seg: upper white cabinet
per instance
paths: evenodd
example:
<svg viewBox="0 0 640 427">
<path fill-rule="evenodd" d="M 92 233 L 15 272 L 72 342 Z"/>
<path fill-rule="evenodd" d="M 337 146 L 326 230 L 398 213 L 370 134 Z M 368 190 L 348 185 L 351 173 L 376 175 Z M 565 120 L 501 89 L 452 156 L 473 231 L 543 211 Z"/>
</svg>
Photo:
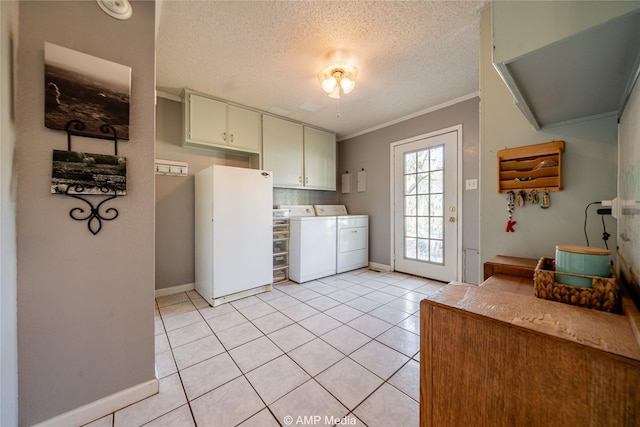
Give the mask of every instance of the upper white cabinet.
<svg viewBox="0 0 640 427">
<path fill-rule="evenodd" d="M 183 100 L 184 117 L 183 121 L 184 131 L 184 145 L 205 148 L 214 148 L 253 153 L 260 153 L 261 147 L 261 114 L 255 111 L 226 103 L 204 95 L 185 90 Z"/>
<path fill-rule="evenodd" d="M 230 147 L 244 149 L 256 152 L 260 152 L 261 148 L 261 114 L 255 111 L 250 110 L 238 107 L 229 104 L 227 108 L 228 128 L 228 133 L 227 137 Z"/>
<path fill-rule="evenodd" d="M 303 125 L 269 116 L 263 115 L 263 169 L 273 171 L 273 187 L 298 188 L 303 187 Z"/>
<path fill-rule="evenodd" d="M 306 126 L 301 124 L 265 115 L 263 119 L 263 169 L 273 171 L 273 179 L 274 187 L 315 189 L 320 190 L 336 190 L 336 149 L 335 134 Z"/>
<path fill-rule="evenodd" d="M 304 159 L 305 187 L 311 189 L 336 190 L 336 147 L 335 134 L 317 129 L 304 126 Z"/>
</svg>

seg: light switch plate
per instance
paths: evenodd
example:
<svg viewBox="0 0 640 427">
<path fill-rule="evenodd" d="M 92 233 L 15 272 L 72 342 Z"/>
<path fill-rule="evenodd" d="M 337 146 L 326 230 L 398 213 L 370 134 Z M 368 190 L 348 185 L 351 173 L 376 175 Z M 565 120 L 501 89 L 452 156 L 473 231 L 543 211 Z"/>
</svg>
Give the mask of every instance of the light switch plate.
<svg viewBox="0 0 640 427">
<path fill-rule="evenodd" d="M 478 187 L 478 180 L 476 179 L 467 179 L 465 182 L 466 187 L 465 188 L 466 190 L 470 190 L 477 189 Z"/>
</svg>

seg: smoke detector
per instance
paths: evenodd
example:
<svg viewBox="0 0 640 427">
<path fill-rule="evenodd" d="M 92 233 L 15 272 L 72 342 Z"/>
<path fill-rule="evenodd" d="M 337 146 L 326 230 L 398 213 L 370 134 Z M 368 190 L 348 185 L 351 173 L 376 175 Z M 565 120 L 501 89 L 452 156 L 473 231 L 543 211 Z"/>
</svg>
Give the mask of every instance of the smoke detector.
<svg viewBox="0 0 640 427">
<path fill-rule="evenodd" d="M 121 20 L 127 20 L 132 16 L 133 10 L 129 0 L 96 0 L 100 8 L 106 13 L 112 17 Z"/>
</svg>

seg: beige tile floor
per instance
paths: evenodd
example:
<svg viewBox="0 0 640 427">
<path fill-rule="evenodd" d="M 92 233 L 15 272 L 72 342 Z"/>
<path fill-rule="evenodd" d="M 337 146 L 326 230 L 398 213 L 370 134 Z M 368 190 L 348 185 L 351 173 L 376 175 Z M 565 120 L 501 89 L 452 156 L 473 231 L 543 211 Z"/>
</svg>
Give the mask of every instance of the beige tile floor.
<svg viewBox="0 0 640 427">
<path fill-rule="evenodd" d="M 301 284 L 289 283 L 274 286 L 274 290 L 212 308 L 194 291 L 156 298 L 156 371 L 161 384 L 159 393 L 91 423 L 90 427 L 153 426 L 190 427 L 322 425 L 393 426 L 419 426 L 419 301 L 426 295 L 436 291 L 444 284 L 401 274 L 362 269 Z"/>
</svg>

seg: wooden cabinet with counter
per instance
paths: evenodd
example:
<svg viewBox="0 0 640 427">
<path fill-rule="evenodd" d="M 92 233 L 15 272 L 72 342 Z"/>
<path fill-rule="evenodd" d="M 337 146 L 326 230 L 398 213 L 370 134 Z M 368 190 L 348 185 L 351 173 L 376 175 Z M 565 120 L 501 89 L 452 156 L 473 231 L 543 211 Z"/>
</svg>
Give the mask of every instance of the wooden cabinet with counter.
<svg viewBox="0 0 640 427">
<path fill-rule="evenodd" d="M 503 271 L 492 274 L 481 286 L 458 283 L 450 284 L 421 302 L 420 425 L 441 427 L 467 425 L 505 426 L 575 426 L 580 425 L 627 426 L 640 424 L 640 346 L 637 327 L 640 323 L 640 314 L 630 298 L 623 298 L 623 315 L 613 314 L 536 298 L 533 294 L 533 278 L 507 274 Z M 505 259 L 492 259 L 498 270 L 504 267 Z"/>
</svg>

